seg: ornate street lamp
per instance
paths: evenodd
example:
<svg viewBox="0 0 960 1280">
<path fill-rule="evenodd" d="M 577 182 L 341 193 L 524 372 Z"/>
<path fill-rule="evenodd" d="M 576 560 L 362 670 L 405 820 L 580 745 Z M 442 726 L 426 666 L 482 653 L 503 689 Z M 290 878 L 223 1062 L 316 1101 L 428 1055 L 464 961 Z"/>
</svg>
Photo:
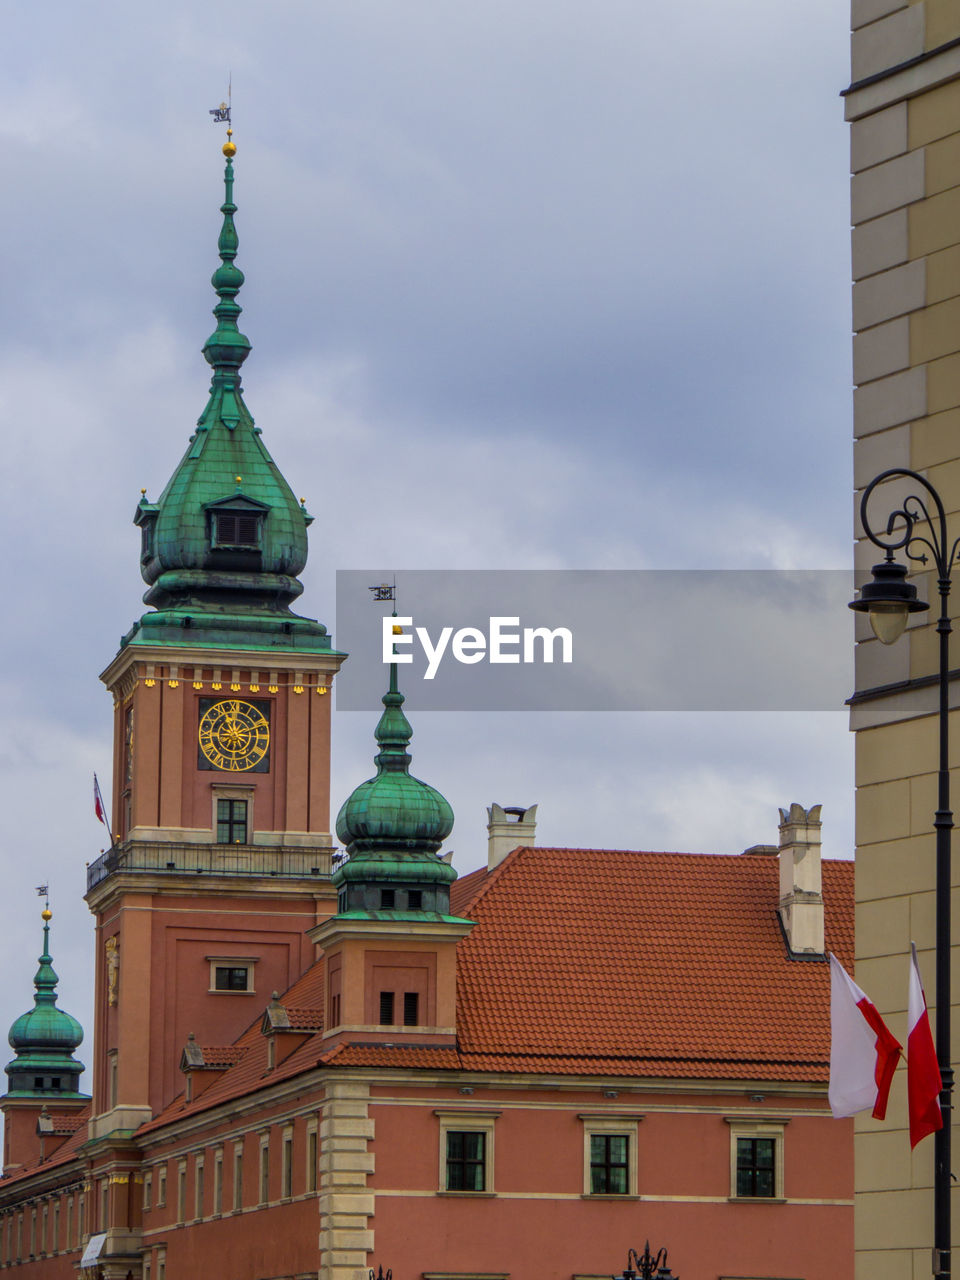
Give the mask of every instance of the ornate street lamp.
<svg viewBox="0 0 960 1280">
<path fill-rule="evenodd" d="M 942 1128 L 935 1133 L 934 1214 L 934 1277 L 945 1278 L 951 1274 L 951 1136 L 953 1073 L 950 1060 L 951 840 L 953 817 L 951 810 L 948 747 L 949 681 L 949 637 L 952 629 L 947 605 L 960 538 L 948 548 L 946 518 L 942 500 L 933 486 L 919 473 L 902 467 L 883 471 L 865 488 L 860 505 L 861 520 L 868 538 L 885 552 L 885 561 L 873 567 L 873 580 L 860 589 L 860 598 L 850 604 L 851 609 L 868 613 L 874 633 L 882 643 L 891 644 L 904 632 L 910 614 L 930 607 L 917 597 L 916 587 L 906 581 L 906 567 L 893 561 L 893 553 L 902 548 L 908 559 L 924 565 L 930 557 L 937 572 L 941 606 L 937 626 L 939 641 L 939 743 L 938 802 L 934 820 L 936 841 L 936 1046 L 942 1085 L 940 1097 Z M 878 534 L 869 522 L 867 507 L 877 486 L 891 479 L 908 479 L 926 493 L 911 493 L 887 518 L 885 530 Z"/>
<path fill-rule="evenodd" d="M 667 1266 L 667 1249 L 661 1248 L 654 1257 L 650 1252 L 649 1240 L 641 1256 L 633 1249 L 628 1250 L 627 1266 L 621 1277 L 613 1277 L 612 1280 L 679 1280 Z"/>
</svg>

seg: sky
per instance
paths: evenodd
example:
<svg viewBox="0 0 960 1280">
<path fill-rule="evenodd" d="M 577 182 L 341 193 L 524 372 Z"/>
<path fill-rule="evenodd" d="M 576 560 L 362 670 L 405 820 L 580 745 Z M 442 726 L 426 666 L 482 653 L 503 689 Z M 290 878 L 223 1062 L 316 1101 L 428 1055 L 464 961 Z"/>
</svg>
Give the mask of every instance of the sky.
<svg viewBox="0 0 960 1280">
<path fill-rule="evenodd" d="M 105 845 L 90 797 L 95 768 L 108 792 L 112 703 L 97 677 L 140 612 L 139 534 L 130 521 L 142 487 L 158 496 L 204 406 L 210 373 L 199 351 L 211 328 L 224 134 L 207 113 L 233 88 L 242 326 L 254 348 L 244 368 L 245 398 L 276 461 L 316 518 L 299 610 L 336 629 L 335 571 L 451 569 L 844 569 L 850 564 L 852 487 L 847 137 L 839 94 L 849 80 L 846 1 L 693 0 L 681 6 L 618 0 L 235 1 L 229 6 L 99 4 L 81 7 L 54 0 L 10 16 L 0 52 L 0 137 L 5 195 L 0 205 L 0 409 L 4 454 L 0 516 L 6 595 L 0 675 L 4 887 L 0 1027 L 29 1007 L 41 933 L 36 885 L 49 881 L 62 1005 L 92 1030 L 92 918 L 82 900 L 85 867 Z M 729 853 L 777 839 L 778 805 L 823 803 L 825 853 L 848 858 L 853 852 L 853 746 L 843 706 L 814 712 L 422 712 L 414 717 L 413 770 L 448 796 L 458 818 L 449 844 L 461 873 L 485 860 L 487 804 L 537 805 L 541 844 Z M 374 714 L 341 710 L 334 715 L 334 806 L 372 772 Z"/>
</svg>

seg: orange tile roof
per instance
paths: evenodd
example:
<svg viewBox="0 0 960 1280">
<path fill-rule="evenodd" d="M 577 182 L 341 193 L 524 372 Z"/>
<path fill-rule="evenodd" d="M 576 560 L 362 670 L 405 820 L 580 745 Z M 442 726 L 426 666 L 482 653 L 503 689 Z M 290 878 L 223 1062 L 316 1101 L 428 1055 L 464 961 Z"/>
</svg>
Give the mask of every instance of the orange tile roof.
<svg viewBox="0 0 960 1280">
<path fill-rule="evenodd" d="M 284 1005 L 288 1017 L 291 1030 L 300 1031 L 321 1031 L 323 1027 L 323 1016 L 322 1007 L 314 1009 Z"/>
<path fill-rule="evenodd" d="M 189 1102 L 182 1093 L 151 1121 L 139 1128 L 138 1133 L 147 1133 L 162 1127 L 167 1123 L 282 1081 L 316 1066 L 323 1047 L 321 1032 L 314 1032 L 274 1069 L 269 1070 L 267 1064 L 266 1040 L 261 1031 L 263 1015 L 262 1009 L 233 1047 L 240 1053 L 237 1062 L 230 1067 L 195 1099 Z M 313 965 L 285 994 L 284 1001 L 289 998 L 291 1008 L 311 1011 L 314 1022 L 323 1006 L 324 984 L 324 965 L 322 960 Z"/>
<path fill-rule="evenodd" d="M 72 1134 L 82 1127 L 86 1126 L 88 1118 L 88 1113 L 74 1114 L 50 1114 L 48 1118 L 52 1124 L 51 1133 L 56 1136 L 60 1136 Z"/>
<path fill-rule="evenodd" d="M 273 1071 L 267 1070 L 260 1014 L 235 1044 L 239 1059 L 194 1102 L 179 1096 L 140 1133 L 318 1067 L 357 1067 L 690 1079 L 746 1079 L 824 1083 L 829 1061 L 829 967 L 824 961 L 789 958 L 778 919 L 779 869 L 777 857 L 519 847 L 490 873 L 483 867 L 454 884 L 450 910 L 476 920 L 476 927 L 458 946 L 458 1047 L 357 1042 L 326 1048 L 321 1032 L 324 985 L 324 962 L 317 962 L 281 999 L 295 1026 L 314 1033 Z M 823 862 L 826 944 L 853 971 L 853 862 Z"/>
<path fill-rule="evenodd" d="M 577 1063 L 566 1070 L 598 1069 L 677 1076 L 755 1076 L 825 1080 L 829 1057 L 829 968 L 824 962 L 790 959 L 778 921 L 779 870 L 777 857 L 530 848 L 514 850 L 492 874 L 472 877 L 463 909 L 478 925 L 458 948 L 458 1035 L 461 1054 L 483 1069 L 519 1069 L 493 1064 L 527 1062 L 527 1070 L 559 1069 L 559 1062 Z M 827 947 L 853 967 L 853 862 L 823 863 Z"/>
<path fill-rule="evenodd" d="M 238 1045 L 226 1046 L 199 1046 L 203 1059 L 202 1069 L 223 1069 L 233 1065 L 241 1059 L 246 1052 L 246 1048 Z"/>
</svg>

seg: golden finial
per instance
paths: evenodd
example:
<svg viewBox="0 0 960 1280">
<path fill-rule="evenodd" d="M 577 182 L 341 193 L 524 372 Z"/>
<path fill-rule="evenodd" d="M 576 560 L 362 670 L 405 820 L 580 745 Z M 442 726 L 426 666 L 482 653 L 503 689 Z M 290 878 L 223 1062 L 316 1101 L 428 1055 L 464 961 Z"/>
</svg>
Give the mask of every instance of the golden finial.
<svg viewBox="0 0 960 1280">
<path fill-rule="evenodd" d="M 236 475 L 235 478 L 236 483 L 238 486 L 241 485 L 242 481 L 242 476 L 240 475 Z"/>
<path fill-rule="evenodd" d="M 392 635 L 403 635 L 402 627 L 396 624 L 393 624 L 392 629 Z"/>
<path fill-rule="evenodd" d="M 44 921 L 47 922 L 52 918 L 52 913 L 48 908 L 44 908 L 41 914 Z"/>
<path fill-rule="evenodd" d="M 228 127 L 227 134 L 228 141 L 223 145 L 222 150 L 225 157 L 232 159 L 235 154 L 237 149 L 235 144 L 232 141 L 232 129 Z"/>
<path fill-rule="evenodd" d="M 142 496 L 145 496 L 146 492 L 146 488 L 142 487 L 140 490 Z"/>
</svg>

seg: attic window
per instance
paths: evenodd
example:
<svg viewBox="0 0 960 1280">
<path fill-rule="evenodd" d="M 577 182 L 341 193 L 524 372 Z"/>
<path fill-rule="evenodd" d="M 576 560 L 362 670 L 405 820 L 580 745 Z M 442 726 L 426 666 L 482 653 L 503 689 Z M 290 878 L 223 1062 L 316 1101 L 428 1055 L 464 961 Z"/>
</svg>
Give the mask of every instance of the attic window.
<svg viewBox="0 0 960 1280">
<path fill-rule="evenodd" d="M 422 907 L 422 890 L 408 890 L 408 908 L 411 910 L 420 910 Z"/>
<path fill-rule="evenodd" d="M 220 510 L 213 513 L 212 524 L 212 545 L 216 548 L 234 548 L 238 547 L 259 550 L 261 545 L 262 514 L 256 512 Z"/>
</svg>

